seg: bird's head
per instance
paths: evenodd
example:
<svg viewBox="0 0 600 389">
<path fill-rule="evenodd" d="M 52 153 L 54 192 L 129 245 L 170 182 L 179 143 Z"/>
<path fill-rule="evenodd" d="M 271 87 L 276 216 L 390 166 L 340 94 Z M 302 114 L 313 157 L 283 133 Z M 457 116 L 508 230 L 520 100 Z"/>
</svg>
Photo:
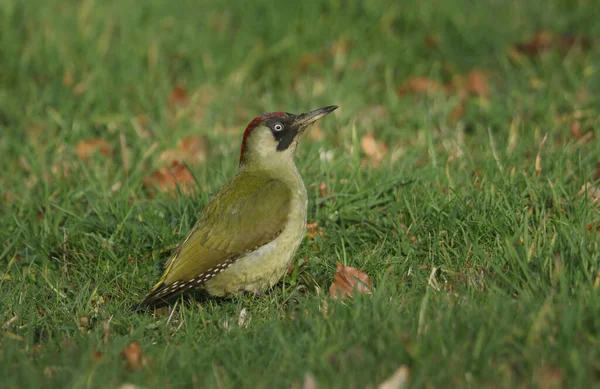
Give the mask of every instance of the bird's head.
<svg viewBox="0 0 600 389">
<path fill-rule="evenodd" d="M 338 108 L 337 106 L 328 106 L 298 115 L 284 112 L 277 112 L 267 113 L 259 116 L 250 122 L 245 131 L 243 137 L 240 156 L 240 166 L 256 163 L 263 165 L 264 161 L 274 165 L 287 161 L 292 161 L 297 144 L 299 136 L 308 126 Z"/>
</svg>

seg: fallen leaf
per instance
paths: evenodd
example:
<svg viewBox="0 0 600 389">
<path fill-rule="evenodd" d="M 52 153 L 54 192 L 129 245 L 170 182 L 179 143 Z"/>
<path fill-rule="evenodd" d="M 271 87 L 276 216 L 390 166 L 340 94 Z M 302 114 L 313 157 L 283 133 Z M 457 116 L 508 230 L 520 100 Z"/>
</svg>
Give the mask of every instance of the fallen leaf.
<svg viewBox="0 0 600 389">
<path fill-rule="evenodd" d="M 187 91 L 184 86 L 180 81 L 171 91 L 169 95 L 168 101 L 168 105 L 172 110 L 178 106 L 185 107 L 189 102 L 189 97 Z"/>
<path fill-rule="evenodd" d="M 322 181 L 319 185 L 319 197 L 323 198 L 324 196 L 325 198 L 328 194 L 328 189 L 326 183 Z M 598 170 L 600 173 L 600 168 L 599 166 Z M 600 166 L 600 164 L 598 165 Z"/>
<path fill-rule="evenodd" d="M 102 352 L 95 350 L 93 351 L 92 352 L 92 357 L 96 360 L 100 360 L 104 357 L 103 356 Z"/>
<path fill-rule="evenodd" d="M 143 355 L 141 347 L 137 342 L 132 342 L 123 349 L 122 354 L 123 358 L 124 358 L 127 365 L 128 369 L 133 370 L 146 367 L 147 362 Z"/>
<path fill-rule="evenodd" d="M 352 296 L 355 292 L 359 294 L 372 294 L 371 289 L 370 289 L 373 285 L 367 274 L 355 268 L 349 266 L 345 266 L 341 263 L 337 261 L 336 268 L 336 272 L 334 275 L 334 279 L 329 289 L 330 295 L 335 298 L 341 297 L 343 299 L 348 296 Z"/>
<path fill-rule="evenodd" d="M 595 229 L 596 232 L 600 232 L 600 223 L 597 223 L 596 227 L 594 229 L 594 224 L 592 223 L 588 223 L 587 226 L 587 230 L 591 232 L 591 231 Z"/>
<path fill-rule="evenodd" d="M 385 381 L 377 385 L 376 389 L 400 389 L 404 388 L 408 385 L 408 381 L 410 376 L 410 371 L 409 367 L 405 365 L 401 365 L 394 373 L 394 374 Z"/>
<path fill-rule="evenodd" d="M 108 156 L 112 154 L 112 149 L 109 143 L 105 140 L 101 138 L 95 138 L 91 139 L 85 140 L 80 141 L 76 147 L 76 152 L 78 156 L 81 160 L 85 162 L 88 158 L 94 154 L 99 153 L 105 156 Z"/>
<path fill-rule="evenodd" d="M 176 194 L 178 186 L 184 194 L 191 193 L 195 188 L 193 176 L 187 167 L 182 163 L 178 161 L 173 161 L 169 164 L 165 165 L 153 172 L 151 176 L 144 178 L 144 184 L 147 189 L 156 186 L 164 193 L 171 193 Z"/>
<path fill-rule="evenodd" d="M 324 234 L 323 233 L 318 227 L 318 223 L 314 222 L 310 222 L 312 223 L 307 223 L 307 229 L 309 229 L 309 231 L 307 231 L 306 236 L 311 239 L 315 239 L 317 235 L 318 234 L 322 239 Z"/>
<path fill-rule="evenodd" d="M 546 31 L 539 31 L 533 35 L 529 41 L 518 43 L 514 45 L 515 49 L 519 52 L 531 56 L 535 56 L 539 55 L 543 52 L 551 48 L 553 40 L 552 34 Z"/>
<path fill-rule="evenodd" d="M 426 77 L 412 77 L 397 89 L 397 94 L 400 96 L 404 96 L 408 94 L 434 94 L 439 92 L 443 89 L 442 85 L 438 82 L 430 79 Z"/>
<path fill-rule="evenodd" d="M 372 134 L 366 134 L 361 138 L 360 145 L 361 149 L 375 168 L 377 166 L 380 164 L 388 150 L 388 147 L 382 142 L 378 141 L 374 138 Z"/>
<path fill-rule="evenodd" d="M 467 75 L 466 88 L 469 93 L 476 96 L 487 97 L 489 93 L 489 90 L 486 76 L 483 72 L 476 70 L 471 70 Z"/>
<path fill-rule="evenodd" d="M 600 162 L 597 162 L 596 165 L 595 174 L 594 172 L 593 180 L 596 181 L 600 180 Z"/>
<path fill-rule="evenodd" d="M 206 138 L 203 136 L 188 136 L 179 140 L 176 148 L 164 150 L 159 156 L 158 160 L 161 162 L 167 162 L 171 163 L 175 161 L 184 162 L 184 161 L 191 164 L 205 162 L 206 160 Z"/>
<path fill-rule="evenodd" d="M 583 138 L 584 134 L 581 129 L 581 126 L 579 121 L 573 121 L 570 127 L 570 133 L 573 138 L 579 139 Z"/>
</svg>

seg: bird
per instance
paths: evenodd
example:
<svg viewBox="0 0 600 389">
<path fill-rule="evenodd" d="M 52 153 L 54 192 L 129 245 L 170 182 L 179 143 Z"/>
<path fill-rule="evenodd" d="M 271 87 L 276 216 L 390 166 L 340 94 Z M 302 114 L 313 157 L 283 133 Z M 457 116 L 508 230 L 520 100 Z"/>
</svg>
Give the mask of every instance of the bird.
<svg viewBox="0 0 600 389">
<path fill-rule="evenodd" d="M 337 109 L 335 104 L 300 114 L 274 112 L 262 114 L 251 121 L 243 132 L 238 170 L 231 180 L 219 189 L 201 211 L 197 222 L 166 262 L 161 276 L 139 304 L 133 305 L 132 310 L 166 305 L 174 297 L 198 288 L 210 297 L 227 297 L 242 293 L 261 294 L 276 284 L 286 272 L 306 233 L 307 209 L 308 198 L 305 186 L 295 163 L 295 154 L 301 134 L 313 123 Z"/>
</svg>

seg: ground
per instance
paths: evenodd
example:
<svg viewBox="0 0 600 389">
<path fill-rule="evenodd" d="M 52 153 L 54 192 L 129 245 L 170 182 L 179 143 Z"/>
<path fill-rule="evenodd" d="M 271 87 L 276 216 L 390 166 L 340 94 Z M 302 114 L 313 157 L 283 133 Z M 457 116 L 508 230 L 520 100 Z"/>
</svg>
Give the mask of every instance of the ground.
<svg viewBox="0 0 600 389">
<path fill-rule="evenodd" d="M 0 5 L 0 353 L 2 388 L 118 388 L 127 383 L 140 388 L 300 388 L 315 381 L 319 388 L 376 388 L 403 365 L 409 381 L 393 387 L 599 388 L 600 384 L 600 122 L 599 117 L 600 9 L 594 1 L 502 1 L 435 0 L 428 2 L 365 1 L 245 2 L 199 1 L 3 1 Z M 168 309 L 143 313 L 128 310 L 156 281 L 172 247 L 183 239 L 210 196 L 235 173 L 243 129 L 257 115 L 271 111 L 301 112 L 333 104 L 341 107 L 304 135 L 296 159 L 309 193 L 309 234 L 296 254 L 294 270 L 266 296 L 243 296 L 227 300 L 178 300 Z M 329 293 L 338 262 L 362 271 L 373 282 L 372 293 L 334 300 Z"/>
</svg>

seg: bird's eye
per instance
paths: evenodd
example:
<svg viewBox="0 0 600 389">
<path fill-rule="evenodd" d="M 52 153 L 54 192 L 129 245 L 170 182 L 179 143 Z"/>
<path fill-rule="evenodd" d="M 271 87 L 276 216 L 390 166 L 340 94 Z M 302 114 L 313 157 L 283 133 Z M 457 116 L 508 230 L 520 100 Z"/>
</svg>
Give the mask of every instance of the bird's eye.
<svg viewBox="0 0 600 389">
<path fill-rule="evenodd" d="M 274 125 L 273 128 L 275 131 L 279 131 L 283 130 L 283 125 L 279 123 L 278 123 Z"/>
</svg>

